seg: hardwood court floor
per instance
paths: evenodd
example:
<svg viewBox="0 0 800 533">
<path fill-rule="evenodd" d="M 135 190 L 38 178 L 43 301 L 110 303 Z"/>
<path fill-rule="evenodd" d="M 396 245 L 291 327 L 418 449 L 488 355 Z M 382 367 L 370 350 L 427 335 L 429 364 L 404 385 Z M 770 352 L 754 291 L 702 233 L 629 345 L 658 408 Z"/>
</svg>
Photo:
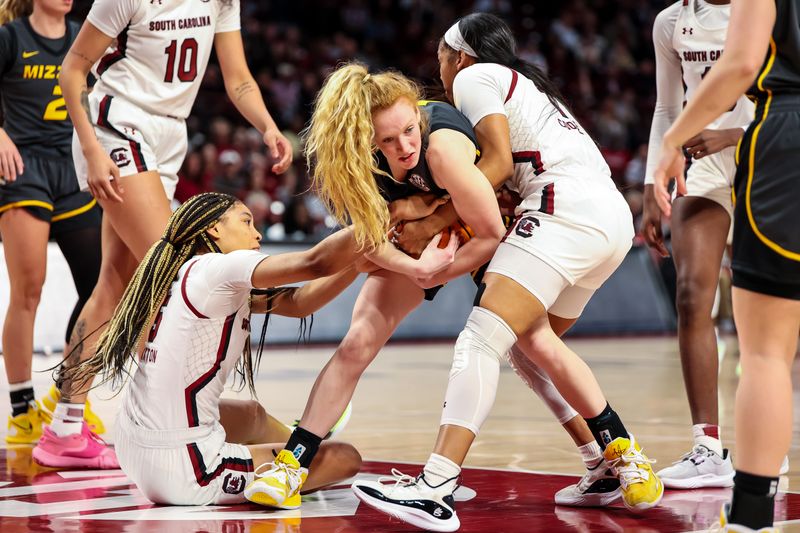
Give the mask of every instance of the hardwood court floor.
<svg viewBox="0 0 800 533">
<path fill-rule="evenodd" d="M 503 368 L 495 407 L 468 457 L 461 499 L 466 500 L 458 506 L 463 531 L 527 531 L 608 532 L 701 531 L 712 525 L 728 490 L 668 491 L 660 508 L 638 518 L 621 509 L 593 510 L 558 508 L 552 504 L 553 492 L 574 481 L 583 468 L 573 444 L 543 405 L 507 366 Z M 120 472 L 59 473 L 39 468 L 30 462 L 29 447 L 0 449 L 0 530 L 5 531 L 154 531 L 167 529 L 183 531 L 411 531 L 415 530 L 358 505 L 345 486 L 304 499 L 302 512 L 270 512 L 252 505 L 200 509 L 151 506 Z M 353 401 L 353 417 L 340 438 L 353 443 L 367 460 L 364 475 L 388 474 L 392 465 L 415 476 L 432 449 L 452 355 L 452 343 L 429 344 L 399 344 L 386 347 L 362 379 Z M 680 371 L 676 342 L 673 338 L 571 339 L 568 344 L 591 365 L 611 403 L 660 469 L 669 464 L 691 447 L 690 419 Z M 299 417 L 315 376 L 335 347 L 289 348 L 265 351 L 257 388 L 260 400 L 271 414 L 287 422 Z M 776 518 L 785 522 L 783 531 L 800 531 L 800 495 L 793 494 L 800 486 L 800 442 L 795 438 L 790 454 L 791 472 L 782 482 L 783 493 L 776 504 Z M 735 340 L 730 339 L 720 378 L 721 432 L 727 446 L 733 447 L 733 400 L 736 383 Z M 105 388 L 92 393 L 96 409 L 110 427 L 119 403 Z M 50 374 L 38 374 L 35 378 L 38 393 L 45 392 Z M 0 416 L 7 415 L 5 379 L 0 387 Z M 53 359 L 35 358 L 34 369 L 50 367 Z"/>
</svg>

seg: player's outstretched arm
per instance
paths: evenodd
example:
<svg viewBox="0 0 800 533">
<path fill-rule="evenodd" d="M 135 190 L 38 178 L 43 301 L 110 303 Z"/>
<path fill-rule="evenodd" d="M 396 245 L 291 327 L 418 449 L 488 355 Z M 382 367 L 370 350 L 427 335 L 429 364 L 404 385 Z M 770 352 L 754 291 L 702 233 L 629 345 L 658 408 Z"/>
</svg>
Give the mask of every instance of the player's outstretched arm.
<svg viewBox="0 0 800 533">
<path fill-rule="evenodd" d="M 300 252 L 287 253 L 270 256 L 261 261 L 252 274 L 252 285 L 257 288 L 270 288 L 334 275 L 355 263 L 363 254 L 356 242 L 351 228 L 346 228 L 331 235 L 310 249 Z"/>
<path fill-rule="evenodd" d="M 355 279 L 359 272 L 355 265 L 351 265 L 344 270 L 334 275 L 311 281 L 300 287 L 287 288 L 271 298 L 263 297 L 254 298 L 251 307 L 252 312 L 259 313 L 269 312 L 278 315 L 296 318 L 305 317 L 315 312 L 326 305 L 348 287 Z"/>
<path fill-rule="evenodd" d="M 221 70 L 227 94 L 243 117 L 262 133 L 264 141 L 268 148 L 273 161 L 272 171 L 279 174 L 287 170 L 292 161 L 292 148 L 290 143 L 281 133 L 267 109 L 260 91 L 250 71 L 246 60 L 240 31 L 218 32 L 215 37 L 214 44 Z"/>
</svg>

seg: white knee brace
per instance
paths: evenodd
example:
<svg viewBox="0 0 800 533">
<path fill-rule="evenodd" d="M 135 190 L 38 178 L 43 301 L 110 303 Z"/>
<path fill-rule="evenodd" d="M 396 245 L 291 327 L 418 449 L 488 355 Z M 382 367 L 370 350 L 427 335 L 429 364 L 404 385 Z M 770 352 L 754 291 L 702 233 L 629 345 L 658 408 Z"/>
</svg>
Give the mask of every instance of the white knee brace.
<svg viewBox="0 0 800 533">
<path fill-rule="evenodd" d="M 467 321 L 465 328 L 459 336 L 455 345 L 453 364 L 451 368 L 442 416 L 441 425 L 455 425 L 467 428 L 477 435 L 494 402 L 498 382 L 500 361 L 517 340 L 515 334 L 501 318 L 490 311 L 479 307 L 474 307 Z"/>
<path fill-rule="evenodd" d="M 546 373 L 534 363 L 515 345 L 508 353 L 508 359 L 511 366 L 519 377 L 540 397 L 562 425 L 574 418 L 578 414 L 561 395 Z"/>
</svg>

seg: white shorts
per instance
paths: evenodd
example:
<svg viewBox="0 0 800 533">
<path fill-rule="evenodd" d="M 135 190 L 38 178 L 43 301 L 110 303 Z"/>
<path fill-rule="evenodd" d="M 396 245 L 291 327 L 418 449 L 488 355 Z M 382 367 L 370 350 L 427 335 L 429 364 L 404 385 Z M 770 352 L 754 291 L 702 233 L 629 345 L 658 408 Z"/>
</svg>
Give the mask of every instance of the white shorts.
<svg viewBox="0 0 800 533">
<path fill-rule="evenodd" d="M 733 209 L 731 190 L 736 170 L 735 157 L 735 147 L 729 147 L 717 153 L 707 156 L 697 160 L 693 160 L 686 175 L 687 196 L 706 198 L 722 206 L 732 219 Z"/>
<path fill-rule="evenodd" d="M 94 130 L 99 142 L 119 168 L 121 176 L 127 176 L 147 171 L 158 171 L 168 199 L 172 201 L 178 180 L 178 173 L 185 157 L 188 146 L 187 134 L 184 120 L 173 117 L 150 114 L 120 97 L 107 95 L 94 91 L 88 95 L 90 109 L 94 124 Z M 87 178 L 88 168 L 76 133 L 73 133 L 72 152 L 79 183 L 82 191 L 88 191 Z"/>
<path fill-rule="evenodd" d="M 225 442 L 225 432 L 221 425 L 183 430 L 165 431 L 146 430 L 136 425 L 123 411 L 117 416 L 115 449 L 121 468 L 147 498 L 155 503 L 175 505 L 227 505 L 245 502 L 243 489 L 254 480 L 254 468 L 251 454 L 246 446 Z"/>
<path fill-rule="evenodd" d="M 614 189 L 588 186 L 584 189 L 578 182 L 560 187 L 562 194 L 569 194 L 560 202 L 565 208 L 560 213 L 557 207 L 552 214 L 530 210 L 519 214 L 513 226 L 497 250 L 487 270 L 514 280 L 536 297 L 550 313 L 563 318 L 578 318 L 593 294 L 620 265 L 632 245 L 634 231 L 630 209 L 621 194 Z"/>
</svg>

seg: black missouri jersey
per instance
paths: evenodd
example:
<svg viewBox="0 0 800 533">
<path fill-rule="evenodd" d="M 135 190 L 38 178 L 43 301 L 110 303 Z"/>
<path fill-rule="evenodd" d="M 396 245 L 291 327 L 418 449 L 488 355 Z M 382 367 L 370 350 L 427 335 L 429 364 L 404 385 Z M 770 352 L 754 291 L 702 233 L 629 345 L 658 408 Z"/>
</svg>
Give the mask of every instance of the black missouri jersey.
<svg viewBox="0 0 800 533">
<path fill-rule="evenodd" d="M 772 94 L 784 94 L 789 93 L 800 94 L 800 0 L 776 0 L 776 20 L 773 30 L 768 53 L 758 77 L 748 93 L 760 100 L 766 98 Z"/>
<path fill-rule="evenodd" d="M 428 144 L 428 138 L 430 134 L 440 129 L 450 129 L 463 133 L 478 147 L 477 139 L 469 122 L 462 114 L 451 105 L 443 102 L 429 101 L 422 101 L 418 103 L 421 112 L 426 114 L 428 121 L 427 131 L 423 133 L 422 148 L 417 166 L 407 171 L 405 181 L 398 182 L 384 175 L 376 174 L 376 180 L 384 198 L 389 202 L 421 192 L 429 192 L 439 195 L 447 194 L 445 190 L 437 186 L 429 171 L 425 157 Z M 378 151 L 379 168 L 391 176 L 391 170 L 384 156 Z"/>
<path fill-rule="evenodd" d="M 17 146 L 36 145 L 51 147 L 58 151 L 69 150 L 72 136 L 72 124 L 69 118 L 58 80 L 63 60 L 79 30 L 78 24 L 67 20 L 67 32 L 61 39 L 49 39 L 36 34 L 32 28 L 26 16 L 0 27 L 0 72 L 2 76 L 0 91 L 2 97 L 3 127 Z"/>
</svg>

